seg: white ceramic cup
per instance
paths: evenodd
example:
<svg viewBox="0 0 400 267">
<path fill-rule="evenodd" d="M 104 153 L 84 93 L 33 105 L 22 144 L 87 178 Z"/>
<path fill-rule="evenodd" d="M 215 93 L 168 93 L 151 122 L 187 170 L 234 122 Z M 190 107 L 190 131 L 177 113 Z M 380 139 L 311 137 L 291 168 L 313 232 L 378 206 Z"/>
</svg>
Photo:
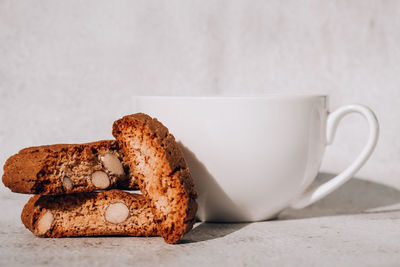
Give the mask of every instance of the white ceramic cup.
<svg viewBox="0 0 400 267">
<path fill-rule="evenodd" d="M 378 122 L 373 112 L 367 107 L 360 105 L 349 105 L 341 107 L 330 113 L 328 109 L 328 97 L 323 95 L 289 96 L 272 95 L 261 97 L 136 97 L 136 111 L 146 113 L 157 118 L 168 127 L 180 144 L 193 177 L 198 194 L 198 218 L 203 221 L 234 222 L 244 222 L 266 220 L 274 217 L 285 208 L 303 208 L 326 196 L 348 180 L 362 167 L 373 151 L 378 138 Z M 369 137 L 366 145 L 361 153 L 347 169 L 329 181 L 315 188 L 310 186 L 317 175 L 326 146 L 332 143 L 337 125 L 343 116 L 354 112 L 362 114 L 369 124 Z"/>
</svg>

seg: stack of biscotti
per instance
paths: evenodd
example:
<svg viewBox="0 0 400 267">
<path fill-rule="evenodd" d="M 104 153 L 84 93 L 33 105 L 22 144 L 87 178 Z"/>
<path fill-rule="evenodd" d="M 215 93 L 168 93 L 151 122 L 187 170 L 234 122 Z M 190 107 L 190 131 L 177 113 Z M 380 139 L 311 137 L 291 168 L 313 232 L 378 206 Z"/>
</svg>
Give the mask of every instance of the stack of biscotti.
<svg viewBox="0 0 400 267">
<path fill-rule="evenodd" d="M 116 139 L 83 144 L 61 144 L 26 148 L 9 158 L 4 166 L 3 183 L 14 192 L 20 193 L 35 194 L 24 207 L 21 216 L 23 224 L 37 236 L 50 237 L 117 235 L 142 236 L 162 236 L 167 243 L 177 243 L 193 226 L 197 209 L 196 198 L 197 196 L 191 176 L 181 151 L 173 136 L 163 124 L 145 114 L 140 113 L 126 116 L 114 122 L 113 134 Z M 141 194 L 125 192 L 121 190 L 137 190 L 141 190 Z"/>
</svg>

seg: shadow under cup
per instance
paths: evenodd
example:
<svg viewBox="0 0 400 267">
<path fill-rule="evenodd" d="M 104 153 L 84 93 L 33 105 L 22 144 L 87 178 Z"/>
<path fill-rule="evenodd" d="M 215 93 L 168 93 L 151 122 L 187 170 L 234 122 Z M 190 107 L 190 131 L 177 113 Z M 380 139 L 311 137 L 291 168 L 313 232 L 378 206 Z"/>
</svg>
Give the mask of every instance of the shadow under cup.
<svg viewBox="0 0 400 267">
<path fill-rule="evenodd" d="M 136 109 L 160 120 L 173 134 L 181 147 L 195 182 L 199 196 L 198 201 L 199 207 L 197 215 L 200 220 L 220 222 L 244 222 L 266 220 L 274 217 L 302 194 L 315 178 L 319 169 L 326 144 L 326 123 L 328 112 L 327 97 L 318 95 L 304 96 L 237 97 L 136 97 Z"/>
</svg>

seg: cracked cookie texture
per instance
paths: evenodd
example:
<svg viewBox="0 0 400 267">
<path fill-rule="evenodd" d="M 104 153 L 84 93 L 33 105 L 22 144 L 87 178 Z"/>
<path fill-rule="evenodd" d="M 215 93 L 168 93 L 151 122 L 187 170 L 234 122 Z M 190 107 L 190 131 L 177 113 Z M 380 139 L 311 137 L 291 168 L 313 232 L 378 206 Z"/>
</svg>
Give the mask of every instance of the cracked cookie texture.
<svg viewBox="0 0 400 267">
<path fill-rule="evenodd" d="M 130 175 L 129 167 L 124 162 L 124 156 L 121 152 L 118 143 L 114 140 L 105 140 L 83 144 L 65 144 L 49 145 L 25 148 L 9 158 L 4 165 L 4 173 L 2 179 L 3 183 L 14 192 L 18 193 L 37 194 L 65 194 L 81 192 L 90 192 L 95 190 L 116 188 L 123 189 L 137 189 L 135 178 Z"/>
<path fill-rule="evenodd" d="M 64 195 L 36 195 L 31 198 L 25 206 L 21 215 L 21 219 L 26 228 L 36 235 L 42 237 L 66 237 L 89 236 L 107 236 L 111 235 L 120 236 L 159 236 L 154 217 L 147 200 L 141 194 L 129 193 L 119 190 L 110 190 L 103 192 L 80 193 Z"/>
<path fill-rule="evenodd" d="M 156 119 L 142 113 L 135 114 L 126 116 L 121 119 L 114 122 L 113 127 L 113 134 L 120 145 L 123 153 L 126 156 L 125 161 L 128 165 L 136 179 L 141 192 L 149 202 L 154 215 L 155 220 L 158 226 L 159 234 L 164 238 L 167 243 L 177 243 L 193 226 L 197 209 L 197 205 L 196 201 L 197 195 L 192 178 L 182 152 L 174 137 L 163 124 Z"/>
</svg>

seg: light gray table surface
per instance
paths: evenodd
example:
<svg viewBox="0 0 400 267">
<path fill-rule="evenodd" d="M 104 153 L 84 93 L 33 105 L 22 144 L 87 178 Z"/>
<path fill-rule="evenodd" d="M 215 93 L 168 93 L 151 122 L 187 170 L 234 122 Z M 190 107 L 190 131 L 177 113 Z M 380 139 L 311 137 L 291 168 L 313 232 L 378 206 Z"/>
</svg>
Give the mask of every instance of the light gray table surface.
<svg viewBox="0 0 400 267">
<path fill-rule="evenodd" d="M 231 224 L 197 223 L 192 231 L 188 233 L 180 244 L 168 245 L 160 238 L 109 237 L 44 239 L 33 236 L 20 222 L 20 213 L 24 204 L 29 196 L 7 193 L 0 194 L 0 266 L 7 266 L 222 266 L 400 266 L 400 191 L 383 185 L 354 178 L 337 191 L 321 201 L 303 210 L 285 210 L 277 220 L 245 224 Z M 330 174 L 322 174 L 317 181 L 324 181 Z"/>
</svg>

